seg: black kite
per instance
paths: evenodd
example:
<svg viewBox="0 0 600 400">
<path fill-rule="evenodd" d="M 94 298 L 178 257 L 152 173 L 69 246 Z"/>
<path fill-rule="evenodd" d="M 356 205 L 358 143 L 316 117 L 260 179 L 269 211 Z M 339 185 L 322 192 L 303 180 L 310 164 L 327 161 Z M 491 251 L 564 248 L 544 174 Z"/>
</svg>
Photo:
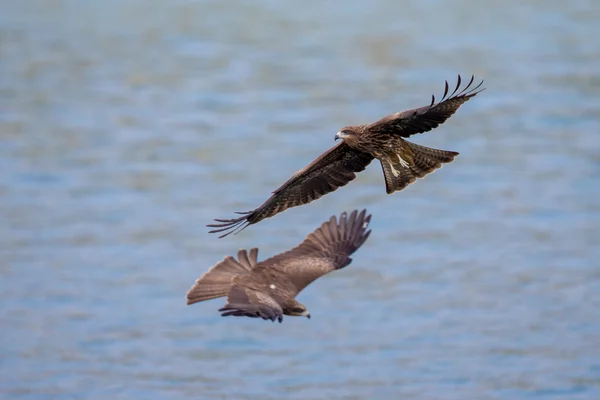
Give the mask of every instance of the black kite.
<svg viewBox="0 0 600 400">
<path fill-rule="evenodd" d="M 301 244 L 290 250 L 260 262 L 257 261 L 258 249 L 253 247 L 249 253 L 243 249 L 238 251 L 238 259 L 228 256 L 199 278 L 187 294 L 187 305 L 227 295 L 227 304 L 219 310 L 223 316 L 242 316 L 282 322 L 283 315 L 311 317 L 306 307 L 295 300 L 296 295 L 316 279 L 332 271 L 346 267 L 352 260 L 349 256 L 355 252 L 367 239 L 371 231 L 367 229 L 372 215 L 366 215 L 366 209 L 359 213 L 356 209 L 348 216 L 344 211 L 337 222 L 335 215 L 304 239 Z"/>
<path fill-rule="evenodd" d="M 448 97 L 449 87 L 446 80 L 444 94 L 439 102 L 435 104 L 435 95 L 427 106 L 391 114 L 369 125 L 349 126 L 341 129 L 334 138 L 343 140 L 321 155 L 310 164 L 298 172 L 275 191 L 269 199 L 259 207 L 249 212 L 237 212 L 243 216 L 232 219 L 215 219 L 219 223 L 207 225 L 215 229 L 209 233 L 225 232 L 220 237 L 239 232 L 249 225 L 270 217 L 289 208 L 306 204 L 345 185 L 356 177 L 356 173 L 362 171 L 376 158 L 381 162 L 388 194 L 401 190 L 418 178 L 422 178 L 440 167 L 444 163 L 450 163 L 460 153 L 424 147 L 404 140 L 412 135 L 429 131 L 443 123 L 458 110 L 460 106 L 483 90 L 479 89 L 484 81 L 473 87 L 474 76 L 460 92 L 461 78 L 459 74 L 456 88 Z"/>
</svg>

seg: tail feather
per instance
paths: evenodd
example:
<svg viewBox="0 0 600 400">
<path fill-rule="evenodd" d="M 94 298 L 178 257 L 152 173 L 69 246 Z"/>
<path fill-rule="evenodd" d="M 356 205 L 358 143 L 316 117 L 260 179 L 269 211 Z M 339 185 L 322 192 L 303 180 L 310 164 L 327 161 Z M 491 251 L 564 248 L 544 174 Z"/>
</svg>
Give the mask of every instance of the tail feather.
<svg viewBox="0 0 600 400">
<path fill-rule="evenodd" d="M 404 140 L 400 144 L 404 147 L 401 151 L 408 160 L 398 158 L 398 162 L 390 162 L 386 160 L 380 160 L 382 167 L 386 184 L 386 192 L 390 194 L 403 189 L 418 178 L 422 178 L 439 168 L 445 163 L 451 163 L 459 153 L 452 151 L 441 150 L 418 145 Z"/>
<path fill-rule="evenodd" d="M 229 256 L 214 266 L 207 272 L 198 279 L 188 292 L 186 297 L 188 305 L 203 301 L 220 297 L 226 296 L 231 288 L 233 279 L 238 275 L 248 273 L 257 263 L 258 248 L 252 248 L 248 254 L 245 249 L 238 252 L 238 260 L 231 256 Z"/>
</svg>

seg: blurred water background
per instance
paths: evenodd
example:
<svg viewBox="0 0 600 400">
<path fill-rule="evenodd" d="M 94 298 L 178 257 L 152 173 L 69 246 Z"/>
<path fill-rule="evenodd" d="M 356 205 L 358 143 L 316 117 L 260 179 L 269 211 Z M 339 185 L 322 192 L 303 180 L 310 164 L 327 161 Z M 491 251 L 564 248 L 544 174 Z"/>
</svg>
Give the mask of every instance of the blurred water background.
<svg viewBox="0 0 600 400">
<path fill-rule="evenodd" d="M 594 0 L 414 1 L 329 2 L 112 0 L 108 1 L 2 1 L 0 19 L 0 398 L 18 399 L 599 399 L 600 389 L 600 3 Z M 334 135 L 342 125 L 368 123 L 392 112 L 428 104 L 431 94 L 442 95 L 444 79 L 456 83 L 456 73 L 485 79 L 486 91 L 468 103 L 440 128 L 412 139 L 419 144 L 461 152 L 456 161 L 395 195 L 387 196 L 379 164 L 374 163 L 351 184 L 307 206 L 295 208 L 223 240 L 208 234 L 205 223 L 259 206 L 277 186 L 333 144 Z M 315 282 L 298 296 L 311 312 L 313 319 L 286 317 L 283 324 L 218 316 L 221 299 L 186 308 L 184 296 L 193 281 L 224 256 L 252 246 L 260 246 L 260 260 L 292 247 L 331 215 L 366 207 L 373 215 L 372 234 L 349 267 Z"/>
</svg>

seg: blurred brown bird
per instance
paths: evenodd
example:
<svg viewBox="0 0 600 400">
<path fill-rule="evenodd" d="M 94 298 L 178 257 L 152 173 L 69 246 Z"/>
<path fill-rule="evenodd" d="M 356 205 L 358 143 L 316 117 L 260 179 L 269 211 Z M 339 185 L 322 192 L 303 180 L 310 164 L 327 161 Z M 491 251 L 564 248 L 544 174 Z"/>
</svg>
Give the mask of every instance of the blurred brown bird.
<svg viewBox="0 0 600 400">
<path fill-rule="evenodd" d="M 449 87 L 446 80 L 444 93 L 440 102 L 435 103 L 435 95 L 427 106 L 391 114 L 369 125 L 349 126 L 343 128 L 335 135 L 335 140 L 342 139 L 342 141 L 321 155 L 310 164 L 298 172 L 280 187 L 274 191 L 271 197 L 259 207 L 249 212 L 237 212 L 243 216 L 232 219 L 214 219 L 218 223 L 206 225 L 214 229 L 210 233 L 223 233 L 220 238 L 242 230 L 250 224 L 254 224 L 292 207 L 306 204 L 345 185 L 356 177 L 356 173 L 362 171 L 376 158 L 380 161 L 382 167 L 388 194 L 401 190 L 418 178 L 422 178 L 440 167 L 444 163 L 450 163 L 460 153 L 425 147 L 403 140 L 412 135 L 429 131 L 443 123 L 458 110 L 461 105 L 485 89 L 480 89 L 483 81 L 473 88 L 474 76 L 460 92 L 461 78 L 459 74 L 456 88 L 448 97 Z"/>
<path fill-rule="evenodd" d="M 282 322 L 283 315 L 311 317 L 306 307 L 295 300 L 296 295 L 316 279 L 332 271 L 346 267 L 352 260 L 349 256 L 355 252 L 367 239 L 371 231 L 367 229 L 372 215 L 366 215 L 366 209 L 359 213 L 356 209 L 348 216 L 344 211 L 337 221 L 335 215 L 306 237 L 301 244 L 290 250 L 263 261 L 257 262 L 258 248 L 252 248 L 248 254 L 244 249 L 238 251 L 238 259 L 229 256 L 214 266 L 198 280 L 187 293 L 187 305 L 227 295 L 227 304 L 219 310 L 223 316 L 242 316 Z"/>
</svg>

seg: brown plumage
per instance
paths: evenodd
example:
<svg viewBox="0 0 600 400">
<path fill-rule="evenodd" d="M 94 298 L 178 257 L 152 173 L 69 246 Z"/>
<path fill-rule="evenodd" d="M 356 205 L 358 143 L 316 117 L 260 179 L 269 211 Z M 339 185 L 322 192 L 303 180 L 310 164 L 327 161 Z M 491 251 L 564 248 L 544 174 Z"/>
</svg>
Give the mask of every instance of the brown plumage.
<svg viewBox="0 0 600 400">
<path fill-rule="evenodd" d="M 415 134 L 430 131 L 443 123 L 458 110 L 461 105 L 485 89 L 480 89 L 483 81 L 473 88 L 474 76 L 461 91 L 461 78 L 459 74 L 456 87 L 450 95 L 447 80 L 443 97 L 437 104 L 433 95 L 430 105 L 389 115 L 369 125 L 349 126 L 342 129 L 336 134 L 336 138 L 342 141 L 321 155 L 310 164 L 298 172 L 274 192 L 269 199 L 253 211 L 237 213 L 243 216 L 232 219 L 216 219 L 216 224 L 207 225 L 213 228 L 209 233 L 223 233 L 220 237 L 239 232 L 249 225 L 270 217 L 289 208 L 306 204 L 345 185 L 356 177 L 356 173 L 363 171 L 375 157 L 381 162 L 388 194 L 401 190 L 411 183 L 441 167 L 442 163 L 449 163 L 457 156 L 458 152 L 440 150 L 417 145 L 403 139 Z"/>
<path fill-rule="evenodd" d="M 223 316 L 242 316 L 282 322 L 283 315 L 311 317 L 306 307 L 295 300 L 296 295 L 313 281 L 326 274 L 349 265 L 352 260 L 350 256 L 365 242 L 371 231 L 367 229 L 372 215 L 366 215 L 366 209 L 359 213 L 356 209 L 349 216 L 343 212 L 337 221 L 335 215 L 306 237 L 301 244 L 290 250 L 260 262 L 257 261 L 258 249 L 253 247 L 249 253 L 245 250 L 239 250 L 237 260 L 230 256 L 214 266 L 198 280 L 187 293 L 187 305 L 227 295 L 227 304 L 219 310 Z"/>
</svg>

